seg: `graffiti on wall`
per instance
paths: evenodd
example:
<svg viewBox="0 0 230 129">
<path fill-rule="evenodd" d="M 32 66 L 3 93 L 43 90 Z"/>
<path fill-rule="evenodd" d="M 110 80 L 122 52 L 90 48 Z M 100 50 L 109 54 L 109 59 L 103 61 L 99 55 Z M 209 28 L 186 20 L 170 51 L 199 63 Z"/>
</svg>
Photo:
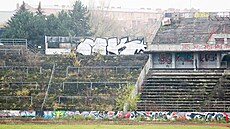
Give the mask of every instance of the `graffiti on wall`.
<svg viewBox="0 0 230 129">
<path fill-rule="evenodd" d="M 31 110 L 29 111 L 20 111 L 20 116 L 25 117 L 35 117 L 36 115 L 36 111 Z"/>
<path fill-rule="evenodd" d="M 182 63 L 187 62 L 193 62 L 193 54 L 191 53 L 176 53 L 176 58 L 175 56 L 176 62 L 184 62 Z"/>
<path fill-rule="evenodd" d="M 212 53 L 208 54 L 200 54 L 199 57 L 200 62 L 212 62 L 217 60 L 217 54 L 215 53 Z"/>
<path fill-rule="evenodd" d="M 16 117 L 21 116 L 20 113 L 20 111 L 18 110 L 0 110 L 0 117 Z"/>
<path fill-rule="evenodd" d="M 224 121 L 229 122 L 229 113 L 219 112 L 162 112 L 142 111 L 138 111 L 126 112 L 126 113 L 122 111 L 81 111 L 83 112 L 77 111 L 25 111 L 5 110 L 1 110 L 0 113 L 0 117 L 32 117 L 39 116 L 45 118 L 51 119 L 68 117 L 73 118 L 77 116 L 87 117 L 91 117 L 93 119 L 108 119 L 123 118 L 133 120 L 140 118 L 138 117 L 144 118 L 147 120 L 171 120 L 184 119 L 188 120 L 205 121 Z"/>
<path fill-rule="evenodd" d="M 229 120 L 229 115 L 227 113 L 217 112 L 190 112 L 192 113 L 187 113 L 185 114 L 185 118 L 188 120 L 192 120 L 207 121 L 223 121 L 221 120 L 226 121 L 228 122 Z"/>
<path fill-rule="evenodd" d="M 182 49 L 184 52 L 184 50 L 188 51 L 191 50 L 189 51 L 200 50 L 228 50 L 230 48 L 230 44 L 192 44 L 186 43 L 188 44 L 181 44 L 180 46 L 176 46 L 176 47 L 180 47 L 182 52 Z"/>
<path fill-rule="evenodd" d="M 129 40 L 129 39 L 130 38 L 126 37 L 119 39 L 115 37 L 116 38 L 99 38 L 93 39 L 87 38 L 80 42 L 80 43 L 77 47 L 76 51 L 84 55 L 91 55 L 94 53 L 98 53 L 98 52 L 103 55 L 113 54 L 120 55 L 131 55 L 136 54 L 143 53 L 146 48 L 146 44 L 145 46 L 143 37 L 142 39 Z"/>
<path fill-rule="evenodd" d="M 171 53 L 160 53 L 159 55 L 159 59 L 158 60 L 160 64 L 171 64 L 172 62 L 172 57 Z"/>
<path fill-rule="evenodd" d="M 147 120 L 173 120 L 177 119 L 177 113 L 175 112 L 159 112 L 143 111 L 133 111 L 135 112 L 131 112 L 130 119 L 136 119 L 138 117 L 143 117 Z"/>
<path fill-rule="evenodd" d="M 87 38 L 79 39 L 73 43 L 67 43 L 66 41 L 66 44 L 70 44 L 69 45 L 65 45 L 65 48 L 60 47 L 60 43 L 59 42 L 59 48 L 48 48 L 49 44 L 53 43 L 52 40 L 47 40 L 46 45 L 46 54 L 50 55 L 57 54 L 68 54 L 73 48 L 73 46 L 75 46 L 74 51 L 83 55 L 91 55 L 95 53 L 99 53 L 103 55 L 115 54 L 116 55 L 130 55 L 142 53 L 145 51 L 147 46 L 146 45 L 144 42 L 144 38 L 131 39 L 128 37 L 119 38 L 117 37 L 114 37 L 110 38 L 94 38 L 96 39 L 91 38 Z M 50 39 L 52 37 L 47 37 L 47 39 Z M 65 44 L 63 43 L 61 43 L 61 44 Z"/>
</svg>

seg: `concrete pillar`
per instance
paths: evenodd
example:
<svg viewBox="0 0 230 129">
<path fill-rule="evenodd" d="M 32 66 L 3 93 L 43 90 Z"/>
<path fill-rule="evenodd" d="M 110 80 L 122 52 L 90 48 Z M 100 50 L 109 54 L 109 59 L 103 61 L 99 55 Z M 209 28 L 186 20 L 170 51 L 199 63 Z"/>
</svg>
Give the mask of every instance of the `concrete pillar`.
<svg viewBox="0 0 230 129">
<path fill-rule="evenodd" d="M 126 102 L 124 103 L 123 112 L 126 113 L 127 113 L 128 109 L 128 103 Z"/>
<path fill-rule="evenodd" d="M 175 53 L 172 53 L 172 68 L 176 68 L 176 62 L 175 57 Z"/>
<path fill-rule="evenodd" d="M 224 44 L 228 44 L 227 39 L 227 37 L 225 37 L 224 40 Z"/>
<path fill-rule="evenodd" d="M 199 67 L 199 64 L 198 53 L 194 53 L 193 60 L 193 66 L 195 72 Z"/>
<path fill-rule="evenodd" d="M 217 68 L 220 68 L 221 60 L 221 58 L 220 53 L 217 53 L 217 62 L 216 60 L 217 65 L 216 63 Z"/>
<path fill-rule="evenodd" d="M 150 64 L 150 68 L 153 68 L 154 67 L 154 63 L 153 58 L 154 57 L 153 54 L 149 54 Z"/>
<path fill-rule="evenodd" d="M 199 57 L 199 53 L 197 53 L 197 67 L 199 70 L 200 66 L 200 62 Z"/>
</svg>

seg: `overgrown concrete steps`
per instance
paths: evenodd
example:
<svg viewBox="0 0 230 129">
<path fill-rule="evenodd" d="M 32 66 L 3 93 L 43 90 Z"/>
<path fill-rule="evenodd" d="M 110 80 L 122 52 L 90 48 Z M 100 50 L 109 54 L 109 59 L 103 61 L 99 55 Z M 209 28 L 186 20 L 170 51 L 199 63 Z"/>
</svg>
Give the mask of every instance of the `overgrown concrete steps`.
<svg viewBox="0 0 230 129">
<path fill-rule="evenodd" d="M 230 98 L 225 94 L 228 94 L 227 90 L 224 91 L 225 95 L 219 96 L 221 92 L 216 90 L 218 86 L 224 86 L 226 85 L 221 85 L 220 78 L 223 78 L 224 69 L 206 70 L 195 71 L 193 70 L 176 70 L 169 69 L 171 70 L 155 69 L 150 69 L 149 73 L 145 79 L 141 89 L 141 99 L 138 105 L 138 110 L 144 110 L 157 109 L 153 107 L 160 107 L 165 110 L 182 111 L 202 111 L 206 110 L 205 106 L 209 100 L 210 102 L 217 101 L 226 101 Z M 220 104 L 218 108 L 215 109 L 215 111 L 221 111 Z M 230 106 L 225 103 L 225 105 L 221 104 L 223 108 Z M 211 102 L 210 105 L 214 105 Z"/>
</svg>

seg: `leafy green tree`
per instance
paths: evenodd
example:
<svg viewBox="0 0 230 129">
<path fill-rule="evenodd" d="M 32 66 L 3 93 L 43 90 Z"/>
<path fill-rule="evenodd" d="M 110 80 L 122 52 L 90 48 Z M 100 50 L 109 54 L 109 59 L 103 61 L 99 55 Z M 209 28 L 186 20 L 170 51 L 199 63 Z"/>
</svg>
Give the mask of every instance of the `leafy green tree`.
<svg viewBox="0 0 230 129">
<path fill-rule="evenodd" d="M 47 16 L 46 21 L 47 28 L 46 29 L 46 35 L 51 36 L 60 36 L 60 34 L 62 30 L 59 29 L 60 25 L 60 23 L 58 19 L 59 18 L 54 15 L 55 14 L 50 14 L 52 15 Z"/>
<path fill-rule="evenodd" d="M 38 14 L 40 15 L 35 15 L 33 18 L 32 23 L 33 21 L 33 28 L 35 29 L 28 30 L 29 32 L 29 39 L 28 39 L 31 44 L 35 44 L 40 46 L 44 46 L 44 37 L 47 30 L 46 29 L 46 16 L 42 15 Z"/>
<path fill-rule="evenodd" d="M 41 6 L 41 2 L 39 2 L 39 4 L 37 8 L 37 10 L 34 16 L 33 17 L 32 21 L 33 27 L 35 29 L 29 30 L 28 29 L 29 33 L 29 38 L 28 40 L 31 44 L 36 45 L 42 46 L 44 49 L 44 37 L 47 30 L 46 29 L 46 17 L 47 16 L 43 15 L 43 11 Z"/>
<path fill-rule="evenodd" d="M 29 30 L 35 29 L 33 27 L 32 21 L 33 19 L 33 13 L 25 9 L 25 3 L 23 2 L 22 6 L 20 8 L 14 16 L 8 21 L 6 26 L 6 30 L 3 34 L 3 37 L 8 38 L 24 38 L 28 39 L 29 37 Z"/>
<path fill-rule="evenodd" d="M 59 35 L 64 36 L 74 35 L 74 31 L 72 29 L 72 24 L 71 26 L 72 20 L 70 16 L 66 11 L 62 10 L 62 11 L 58 13 L 59 26 L 58 27 L 59 33 L 60 31 Z"/>
<path fill-rule="evenodd" d="M 62 10 L 61 13 L 60 11 L 56 17 L 54 14 L 52 14 L 48 16 L 47 15 L 46 24 L 47 28 L 46 35 L 57 36 L 65 36 L 74 35 L 74 32 L 72 30 L 72 25 L 71 27 L 72 20 L 69 14 L 66 12 Z"/>
<path fill-rule="evenodd" d="M 41 4 L 40 2 L 36 12 L 36 15 L 31 12 L 30 12 L 25 8 L 25 4 L 23 1 L 23 3 L 20 7 L 20 8 L 16 13 L 8 22 L 6 27 L 6 30 L 2 37 L 7 38 L 22 38 L 27 39 L 29 43 L 36 45 L 44 46 L 44 38 L 46 30 L 46 17 L 42 14 L 43 12 L 41 8 Z"/>
<path fill-rule="evenodd" d="M 84 6 L 80 0 L 77 0 L 73 6 L 73 10 L 69 11 L 69 14 L 72 20 L 71 25 L 72 23 L 72 31 L 73 31 L 75 36 L 87 36 L 91 35 L 89 23 L 89 12 L 86 6 Z"/>
<path fill-rule="evenodd" d="M 27 10 L 25 6 L 25 1 L 20 7 L 20 8 L 13 17 L 12 16 L 5 27 L 6 30 L 2 35 L 3 38 L 22 38 L 27 39 L 29 43 L 42 46 L 44 45 L 44 37 L 45 35 L 50 36 L 86 36 L 90 35 L 89 16 L 87 8 L 80 2 L 82 1 L 76 1 L 73 7 L 74 7 L 72 11 L 67 12 L 63 11 L 59 12 L 58 15 L 50 14 L 52 15 L 47 16 L 43 15 L 43 11 L 41 5 L 41 3 L 39 3 L 37 10 L 35 14 Z"/>
</svg>

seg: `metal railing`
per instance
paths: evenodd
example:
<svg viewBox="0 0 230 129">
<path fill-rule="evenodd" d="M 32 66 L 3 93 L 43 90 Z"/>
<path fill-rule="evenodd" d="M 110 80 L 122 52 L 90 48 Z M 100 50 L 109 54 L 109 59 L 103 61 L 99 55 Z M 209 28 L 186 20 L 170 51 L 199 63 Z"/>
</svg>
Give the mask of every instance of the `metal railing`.
<svg viewBox="0 0 230 129">
<path fill-rule="evenodd" d="M 30 105 L 34 104 L 33 103 L 33 97 L 31 96 L 0 96 L 0 98 L 4 98 L 6 103 L 8 103 L 8 99 L 11 98 L 18 98 L 20 102 L 21 97 L 22 98 L 30 98 Z"/>
<path fill-rule="evenodd" d="M 22 50 L 21 49 L 0 49 L 0 51 L 2 51 L 4 54 L 7 55 L 7 54 L 18 54 L 19 55 L 23 54 Z M 0 53 L 1 53 L 1 52 Z"/>
<path fill-rule="evenodd" d="M 58 96 L 58 103 L 62 103 L 61 102 L 62 97 L 64 99 L 109 99 L 113 100 L 117 97 L 115 96 Z"/>
<path fill-rule="evenodd" d="M 86 69 L 90 69 L 90 73 L 91 72 L 94 70 L 99 70 L 97 69 L 102 70 L 104 70 L 109 69 L 115 71 L 115 74 L 122 73 L 118 71 L 121 70 L 123 71 L 127 69 L 129 73 L 130 71 L 131 73 L 132 69 L 136 69 L 138 70 L 142 69 L 142 66 L 97 66 L 81 67 L 76 67 L 68 66 L 66 69 L 66 77 L 70 76 L 69 75 L 70 70 L 77 71 L 77 74 L 79 74 L 81 70 Z"/>
<path fill-rule="evenodd" d="M 20 45 L 27 46 L 27 39 L 0 39 L 0 43 L 2 43 L 4 45 L 11 45 L 15 46 L 16 45 Z"/>
<path fill-rule="evenodd" d="M 42 74 L 42 67 L 40 66 L 0 66 L 0 69 L 5 70 L 11 70 L 9 69 L 14 70 L 26 70 L 26 76 L 29 76 L 29 70 L 33 70 L 33 72 L 36 68 L 38 70 L 39 74 Z"/>
<path fill-rule="evenodd" d="M 23 86 L 30 85 L 31 88 L 31 84 L 36 87 L 35 88 L 37 91 L 38 87 L 38 83 L 36 82 L 0 82 L 0 87 L 3 83 L 5 86 L 5 84 L 9 86 L 10 88 L 12 84 L 13 86 L 14 84 Z"/>
<path fill-rule="evenodd" d="M 128 82 L 124 81 L 126 82 L 63 82 L 62 85 L 62 89 L 65 90 L 65 88 L 67 85 L 68 84 L 76 84 L 76 86 L 79 86 L 81 84 L 88 84 L 88 85 L 90 88 L 91 90 L 93 86 L 95 84 L 104 84 L 102 85 L 106 86 L 110 84 L 117 84 L 118 86 L 122 86 L 123 84 L 127 85 L 130 84 L 134 84 L 134 82 L 132 83 L 133 82 Z"/>
<path fill-rule="evenodd" d="M 27 45 L 28 50 L 32 51 L 30 52 L 36 53 L 34 54 L 41 52 L 37 49 L 39 48 L 36 48 L 33 44 L 29 43 Z"/>
</svg>

